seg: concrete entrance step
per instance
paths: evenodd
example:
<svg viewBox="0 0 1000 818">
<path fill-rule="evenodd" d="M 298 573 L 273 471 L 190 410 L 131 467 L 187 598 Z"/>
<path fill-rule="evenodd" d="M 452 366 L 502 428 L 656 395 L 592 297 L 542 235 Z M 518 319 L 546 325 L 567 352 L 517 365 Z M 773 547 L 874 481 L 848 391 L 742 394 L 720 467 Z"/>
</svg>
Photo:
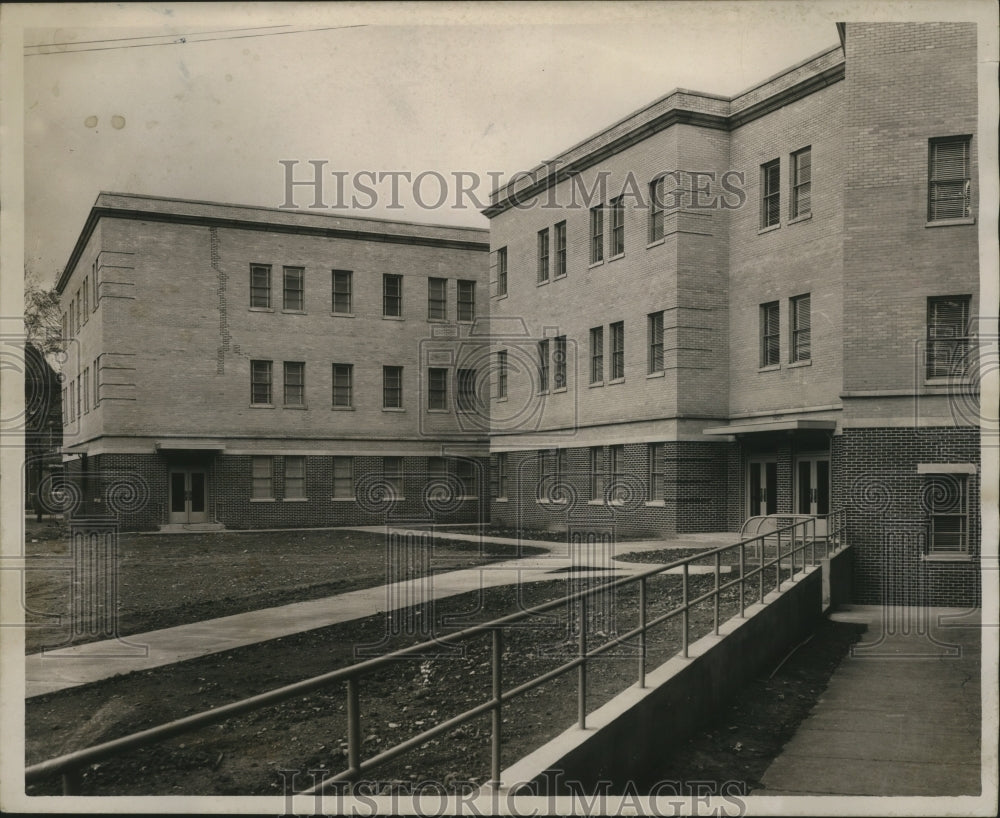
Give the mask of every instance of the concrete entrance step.
<svg viewBox="0 0 1000 818">
<path fill-rule="evenodd" d="M 184 523 L 161 525 L 159 529 L 160 533 L 186 533 L 207 532 L 222 531 L 226 529 L 222 523 L 212 522 L 204 523 Z"/>
</svg>

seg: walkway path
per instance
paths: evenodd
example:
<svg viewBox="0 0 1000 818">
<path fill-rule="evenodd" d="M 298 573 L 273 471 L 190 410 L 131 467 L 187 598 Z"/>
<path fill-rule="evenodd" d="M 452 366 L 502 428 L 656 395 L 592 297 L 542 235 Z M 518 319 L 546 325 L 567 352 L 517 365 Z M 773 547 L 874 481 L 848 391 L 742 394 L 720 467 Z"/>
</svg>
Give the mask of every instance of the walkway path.
<svg viewBox="0 0 1000 818">
<path fill-rule="evenodd" d="M 980 684 L 981 632 L 979 614 L 958 609 L 863 606 L 847 606 L 830 618 L 867 624 L 868 630 L 834 674 L 822 698 L 763 776 L 764 789 L 754 790 L 754 795 L 806 795 L 933 796 L 978 795 L 980 791 Z"/>
<path fill-rule="evenodd" d="M 532 540 L 529 545 L 549 549 L 546 554 L 444 573 L 435 573 L 430 581 L 426 578 L 365 589 L 130 636 L 29 655 L 25 658 L 26 698 L 52 692 L 125 673 L 157 667 L 384 612 L 487 587 L 563 578 L 570 563 L 568 544 Z M 618 553 L 658 550 L 665 548 L 716 547 L 734 542 L 737 535 L 723 533 L 712 535 L 691 535 L 679 540 L 630 542 L 617 544 Z M 582 563 L 600 570 L 588 570 L 588 576 L 621 576 L 649 569 L 653 564 L 615 561 L 611 571 L 602 570 L 606 563 L 598 546 L 582 554 Z M 475 540 L 478 535 L 438 532 L 434 534 L 438 539 Z M 519 540 L 486 536 L 483 541 L 516 545 Z M 354 530 L 383 532 L 383 527 L 362 527 Z M 706 566 L 690 568 L 692 574 L 712 569 Z"/>
</svg>

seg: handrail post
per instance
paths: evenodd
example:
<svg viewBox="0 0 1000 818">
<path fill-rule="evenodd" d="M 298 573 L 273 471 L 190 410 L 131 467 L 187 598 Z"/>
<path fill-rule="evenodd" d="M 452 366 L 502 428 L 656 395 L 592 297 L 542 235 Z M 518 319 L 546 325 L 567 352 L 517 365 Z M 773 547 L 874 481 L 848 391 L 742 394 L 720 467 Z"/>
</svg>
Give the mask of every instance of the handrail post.
<svg viewBox="0 0 1000 818">
<path fill-rule="evenodd" d="M 764 540 L 762 539 L 758 542 L 760 559 L 757 569 L 758 573 L 759 593 L 758 603 L 763 604 L 764 596 Z"/>
<path fill-rule="evenodd" d="M 82 773 L 79 767 L 75 767 L 61 774 L 62 789 L 63 795 L 77 795 L 81 794 L 82 786 Z"/>
<path fill-rule="evenodd" d="M 348 769 L 352 780 L 356 779 L 360 773 L 360 758 L 361 738 L 359 692 L 359 683 L 357 678 L 353 676 L 347 679 L 347 715 Z"/>
<path fill-rule="evenodd" d="M 688 635 L 689 613 L 688 607 L 689 591 L 688 573 L 689 564 L 686 560 L 683 564 L 682 583 L 682 654 L 684 658 L 688 658 Z"/>
<path fill-rule="evenodd" d="M 492 712 L 491 761 L 491 786 L 495 789 L 499 788 L 501 769 L 502 681 L 501 670 L 503 643 L 502 627 L 493 628 L 492 639 L 492 694 L 494 705 Z"/>
<path fill-rule="evenodd" d="M 816 553 L 815 555 L 816 547 L 816 518 L 813 518 L 812 525 L 813 530 L 810 542 L 810 565 L 814 567 L 816 564 Z M 829 529 L 828 516 L 827 519 L 827 528 Z"/>
<path fill-rule="evenodd" d="M 739 600 L 740 618 L 745 618 L 745 546 L 742 541 L 739 546 Z"/>
<path fill-rule="evenodd" d="M 716 551 L 714 559 L 714 574 L 715 578 L 714 599 L 714 633 L 717 637 L 719 633 L 720 607 L 720 598 L 721 594 L 720 587 L 721 559 L 721 552 Z"/>
<path fill-rule="evenodd" d="M 640 579 L 639 586 L 639 626 L 640 630 L 639 637 L 639 676 L 638 685 L 641 689 L 645 687 L 646 665 L 646 625 L 647 617 L 646 604 L 647 596 L 646 577 L 644 576 Z"/>
<path fill-rule="evenodd" d="M 781 583 L 781 574 L 782 554 L 781 527 L 779 526 L 777 530 L 777 548 L 776 571 L 776 591 L 780 591 Z"/>
<path fill-rule="evenodd" d="M 586 660 L 587 642 L 586 638 L 587 620 L 587 597 L 585 593 L 580 598 L 580 615 L 578 649 L 578 654 L 581 659 L 578 669 L 578 725 L 580 729 L 586 729 Z"/>
</svg>

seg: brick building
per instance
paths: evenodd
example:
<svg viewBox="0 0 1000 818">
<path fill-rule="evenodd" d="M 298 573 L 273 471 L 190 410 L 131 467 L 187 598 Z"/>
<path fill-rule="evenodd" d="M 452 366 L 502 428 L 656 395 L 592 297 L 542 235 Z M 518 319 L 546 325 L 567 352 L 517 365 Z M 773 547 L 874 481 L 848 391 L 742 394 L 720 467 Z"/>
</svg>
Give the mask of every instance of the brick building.
<svg viewBox="0 0 1000 818">
<path fill-rule="evenodd" d="M 476 367 L 476 319 L 488 309 L 486 231 L 128 195 L 100 194 L 58 285 L 65 311 L 63 333 L 70 346 L 63 394 L 66 467 L 76 477 L 80 502 L 112 511 L 126 528 L 153 529 L 164 525 L 246 527 L 319 526 L 381 522 L 387 513 L 402 519 L 476 520 L 481 516 L 488 431 L 473 412 L 457 412 L 457 399 L 473 405 L 479 396 L 460 392 L 456 380 Z"/>
<path fill-rule="evenodd" d="M 845 507 L 856 552 L 856 599 L 962 604 L 978 600 L 979 500 L 978 384 L 971 340 L 978 311 L 976 30 L 974 24 L 933 24 L 847 24 L 840 27 L 841 44 L 731 98 L 677 89 L 494 192 L 486 213 L 490 217 L 493 350 L 492 520 L 511 525 L 607 524 L 620 531 L 681 532 L 735 530 L 750 516 L 779 513 L 823 514 Z"/>
</svg>

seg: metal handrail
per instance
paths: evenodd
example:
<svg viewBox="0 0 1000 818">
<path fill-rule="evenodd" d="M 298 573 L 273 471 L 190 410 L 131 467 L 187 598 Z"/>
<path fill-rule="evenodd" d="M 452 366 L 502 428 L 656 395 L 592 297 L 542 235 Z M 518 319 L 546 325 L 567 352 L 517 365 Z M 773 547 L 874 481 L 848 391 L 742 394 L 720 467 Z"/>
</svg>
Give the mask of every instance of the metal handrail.
<svg viewBox="0 0 1000 818">
<path fill-rule="evenodd" d="M 682 657 L 689 658 L 689 609 L 714 598 L 713 633 L 719 634 L 721 592 L 739 586 L 739 617 L 744 619 L 746 582 L 757 576 L 760 604 L 764 603 L 765 570 L 775 567 L 775 590 L 781 591 L 783 558 L 788 558 L 789 578 L 806 569 L 806 548 L 810 549 L 809 565 L 816 566 L 816 517 L 809 517 L 764 535 L 706 551 L 544 603 L 343 668 L 35 764 L 25 769 L 25 784 L 61 774 L 64 794 L 80 794 L 82 769 L 92 763 L 216 723 L 236 715 L 269 706 L 339 682 L 346 682 L 347 712 L 348 768 L 324 779 L 304 793 L 317 794 L 335 782 L 351 780 L 438 735 L 490 711 L 491 715 L 491 785 L 500 786 L 502 709 L 504 703 L 576 668 L 578 673 L 578 726 L 586 725 L 587 661 L 634 637 L 639 636 L 638 687 L 645 687 L 646 635 L 650 629 L 679 615 L 682 621 Z M 491 667 L 491 698 L 370 758 L 362 760 L 359 697 L 360 678 L 404 656 L 414 655 L 442 645 L 461 642 L 489 632 L 492 636 Z M 576 657 L 505 692 L 502 686 L 501 663 L 504 627 L 573 602 L 578 603 L 580 627 Z M 604 593 L 639 582 L 639 626 L 592 649 L 587 649 L 587 600 L 598 593 Z M 682 605 L 652 619 L 647 619 L 647 579 L 679 567 L 682 571 Z M 713 557 L 714 581 L 712 589 L 693 599 L 689 595 L 689 564 Z M 825 557 L 842 546 L 847 514 L 841 509 L 827 515 L 827 536 L 822 539 Z M 765 562 L 762 552 L 759 566 L 747 570 L 745 548 L 777 534 L 776 558 Z M 739 576 L 725 583 L 721 581 L 721 554 L 739 548 Z M 796 568 L 796 554 L 802 553 L 801 569 Z M 789 549 L 782 553 L 782 533 Z"/>
</svg>

